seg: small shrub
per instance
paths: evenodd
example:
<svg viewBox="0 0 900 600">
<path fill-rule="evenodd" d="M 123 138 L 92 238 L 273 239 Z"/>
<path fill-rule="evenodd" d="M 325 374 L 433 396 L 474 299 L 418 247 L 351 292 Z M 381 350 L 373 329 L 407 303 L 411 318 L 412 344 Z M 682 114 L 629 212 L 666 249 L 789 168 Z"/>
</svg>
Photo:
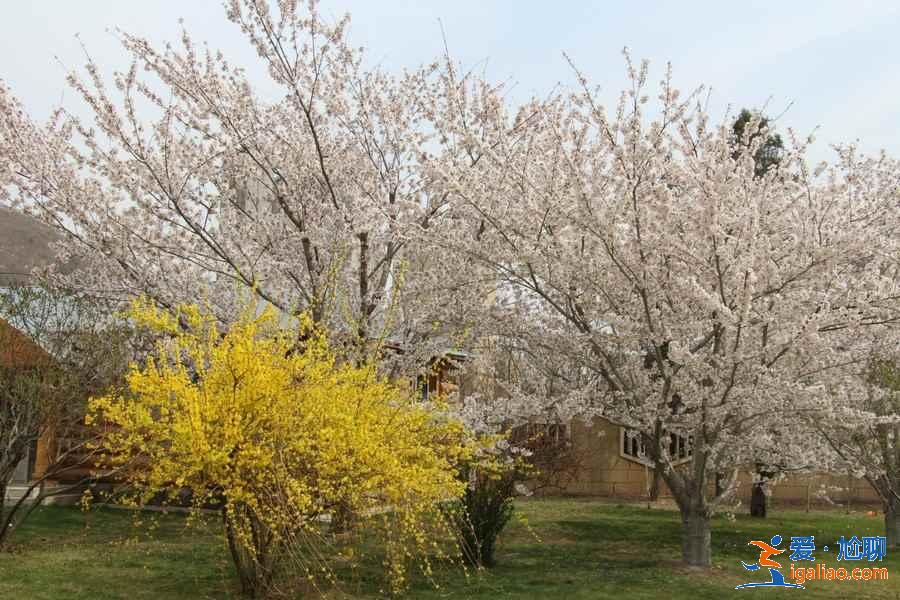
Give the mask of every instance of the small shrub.
<svg viewBox="0 0 900 600">
<path fill-rule="evenodd" d="M 462 498 L 451 506 L 448 512 L 456 527 L 463 559 L 471 566 L 492 567 L 496 564 L 495 553 L 497 539 L 513 515 L 514 510 L 513 499 L 515 495 L 515 486 L 518 476 L 516 470 L 509 470 L 502 472 L 471 470 L 467 472 L 469 483 Z"/>
</svg>

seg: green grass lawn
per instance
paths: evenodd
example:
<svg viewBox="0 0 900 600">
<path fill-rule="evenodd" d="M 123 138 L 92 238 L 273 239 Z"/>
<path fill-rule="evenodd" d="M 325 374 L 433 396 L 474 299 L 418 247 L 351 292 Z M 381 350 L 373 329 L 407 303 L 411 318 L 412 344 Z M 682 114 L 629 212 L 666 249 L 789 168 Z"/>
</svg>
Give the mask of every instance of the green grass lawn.
<svg viewBox="0 0 900 600">
<path fill-rule="evenodd" d="M 744 571 L 739 561 L 755 562 L 757 555 L 746 543 L 751 539 L 767 540 L 778 532 L 788 541 L 792 535 L 816 535 L 818 558 L 830 566 L 838 566 L 834 552 L 822 553 L 821 545 L 835 546 L 838 536 L 881 534 L 881 520 L 861 513 L 847 515 L 842 512 L 776 512 L 766 520 L 718 517 L 714 520 L 713 543 L 714 567 L 707 570 L 688 569 L 679 564 L 679 524 L 676 512 L 594 500 L 536 499 L 518 503 L 519 514 L 526 518 L 529 526 L 514 521 L 503 535 L 498 552 L 498 566 L 489 572 L 464 574 L 457 568 L 442 569 L 435 578 L 439 587 L 423 580 L 415 581 L 405 597 L 426 599 L 563 598 L 570 600 L 608 598 L 689 598 L 693 600 L 745 596 L 900 600 L 900 553 L 890 554 L 883 564 L 891 570 L 891 580 L 862 582 L 808 581 L 806 590 L 753 589 L 734 591 L 734 585 L 767 577 Z M 42 507 L 15 537 L 12 549 L 0 555 L 0 599 L 131 599 L 236 598 L 230 562 L 223 542 L 208 528 L 188 527 L 182 515 L 160 516 L 101 508 L 85 514 L 73 508 Z M 359 569 L 349 574 L 341 588 L 309 596 L 330 598 L 379 598 L 375 569 Z M 155 521 L 157 526 L 148 532 L 148 523 Z M 868 566 L 865 561 L 847 566 Z"/>
</svg>

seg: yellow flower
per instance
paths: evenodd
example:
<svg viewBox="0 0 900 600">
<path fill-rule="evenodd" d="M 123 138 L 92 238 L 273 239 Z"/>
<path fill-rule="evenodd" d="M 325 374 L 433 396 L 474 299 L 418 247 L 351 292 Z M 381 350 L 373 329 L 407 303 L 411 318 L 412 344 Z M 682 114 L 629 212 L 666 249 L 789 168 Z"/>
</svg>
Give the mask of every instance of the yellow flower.
<svg viewBox="0 0 900 600">
<path fill-rule="evenodd" d="M 281 329 L 277 312 L 250 304 L 226 331 L 221 331 L 213 318 L 195 306 L 183 306 L 172 312 L 161 310 L 143 298 L 133 302 L 129 316 L 136 323 L 164 336 L 144 364 L 131 366 L 124 392 L 91 400 L 88 421 L 108 425 L 104 447 L 114 465 L 128 466 L 127 475 L 141 502 L 163 493 L 169 497 L 188 489 L 196 507 L 215 499 L 223 503 L 228 535 L 252 563 L 264 560 L 271 548 L 261 546 L 259 527 L 271 534 L 265 543 L 286 554 L 297 537 L 316 531 L 315 520 L 337 508 L 366 519 L 390 509 L 392 524 L 384 529 L 391 562 L 388 572 L 395 590 L 405 581 L 405 565 L 413 555 L 425 556 L 431 544 L 438 504 L 461 495 L 465 486 L 456 476 L 459 464 L 473 455 L 474 445 L 458 421 L 427 409 L 415 400 L 407 386 L 396 385 L 380 376 L 374 365 L 338 361 L 322 332 L 304 315 L 293 330 Z"/>
</svg>

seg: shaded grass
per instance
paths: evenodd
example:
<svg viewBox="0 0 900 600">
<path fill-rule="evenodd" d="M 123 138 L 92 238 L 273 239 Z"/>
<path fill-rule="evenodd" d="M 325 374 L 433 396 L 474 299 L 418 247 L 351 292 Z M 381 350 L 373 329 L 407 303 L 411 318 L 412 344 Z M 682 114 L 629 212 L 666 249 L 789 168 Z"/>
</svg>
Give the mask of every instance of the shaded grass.
<svg viewBox="0 0 900 600">
<path fill-rule="evenodd" d="M 0 598 L 47 600 L 62 598 L 103 600 L 125 598 L 146 599 L 229 598 L 234 597 L 231 566 L 223 545 L 208 528 L 188 525 L 184 515 L 165 515 L 108 509 L 95 509 L 85 514 L 77 508 L 49 507 L 39 508 L 13 538 L 11 547 L 0 555 Z"/>
<path fill-rule="evenodd" d="M 718 517 L 713 521 L 713 568 L 704 571 L 681 566 L 678 513 L 632 505 L 570 499 L 534 499 L 518 503 L 517 512 L 527 523 L 515 518 L 500 540 L 495 570 L 463 574 L 459 567 L 442 567 L 431 582 L 416 577 L 406 597 L 419 599 L 458 598 L 565 598 L 571 600 L 606 598 L 664 598 L 719 599 L 733 594 L 760 595 L 777 599 L 800 594 L 808 598 L 843 598 L 900 600 L 900 553 L 889 553 L 885 563 L 838 563 L 834 558 L 838 536 L 882 535 L 882 522 L 863 513 L 782 511 L 763 521 L 740 515 L 733 519 Z M 17 534 L 12 552 L 0 554 L 0 598 L 155 598 L 236 598 L 230 562 L 215 521 L 206 527 L 188 527 L 184 515 L 153 515 L 103 509 L 84 514 L 73 508 L 45 507 Z M 895 580 L 861 582 L 811 581 L 805 590 L 734 590 L 734 585 L 767 577 L 744 571 L 739 561 L 755 562 L 757 555 L 746 543 L 751 539 L 767 540 L 777 533 L 785 538 L 784 548 L 792 535 L 816 535 L 818 560 L 830 566 L 887 566 Z M 330 598 L 377 598 L 384 587 L 377 556 L 353 569 L 338 567 L 345 584 L 315 596 Z M 147 533 L 147 522 L 155 522 L 156 528 Z M 832 552 L 823 553 L 822 545 L 832 546 Z"/>
</svg>

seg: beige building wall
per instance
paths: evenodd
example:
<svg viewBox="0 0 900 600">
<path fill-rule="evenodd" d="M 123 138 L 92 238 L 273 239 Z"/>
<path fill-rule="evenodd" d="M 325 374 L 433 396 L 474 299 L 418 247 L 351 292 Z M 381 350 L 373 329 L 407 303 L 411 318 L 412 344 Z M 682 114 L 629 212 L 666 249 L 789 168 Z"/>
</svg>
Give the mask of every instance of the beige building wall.
<svg viewBox="0 0 900 600">
<path fill-rule="evenodd" d="M 582 461 L 578 479 L 565 489 L 563 493 L 630 498 L 646 497 L 652 480 L 652 470 L 646 466 L 622 457 L 620 451 L 620 427 L 606 420 L 597 418 L 589 425 L 579 420 L 573 421 L 570 425 L 570 440 Z M 669 494 L 666 488 L 662 493 Z"/>
<path fill-rule="evenodd" d="M 652 468 L 622 455 L 621 448 L 621 427 L 601 418 L 597 418 L 589 425 L 577 420 L 570 424 L 569 434 L 572 445 L 581 460 L 578 477 L 561 490 L 563 494 L 612 497 L 627 499 L 647 498 L 652 481 Z M 770 499 L 773 504 L 798 505 L 819 505 L 831 502 L 839 504 L 855 503 L 868 504 L 881 502 L 876 493 L 867 480 L 854 478 L 850 476 L 821 473 L 800 473 L 789 475 L 770 488 Z M 736 497 L 745 504 L 749 504 L 752 487 L 752 474 L 741 473 Z M 668 489 L 662 481 L 660 488 L 660 497 L 672 497 Z M 827 492 L 827 497 L 820 494 L 823 487 Z"/>
</svg>

